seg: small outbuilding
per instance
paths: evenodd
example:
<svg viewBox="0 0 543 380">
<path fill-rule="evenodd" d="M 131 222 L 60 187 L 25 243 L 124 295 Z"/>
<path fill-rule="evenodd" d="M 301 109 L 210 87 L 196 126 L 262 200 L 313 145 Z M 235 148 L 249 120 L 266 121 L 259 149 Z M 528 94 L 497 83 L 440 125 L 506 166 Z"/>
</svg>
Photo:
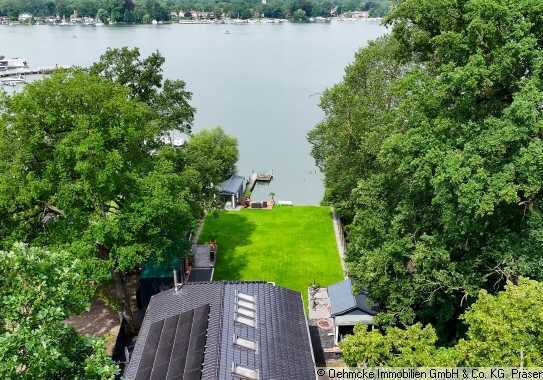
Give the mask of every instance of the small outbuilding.
<svg viewBox="0 0 543 380">
<path fill-rule="evenodd" d="M 335 341 L 338 342 L 344 334 L 352 333 L 353 328 L 356 324 L 361 323 L 368 325 L 373 325 L 374 321 L 374 317 L 378 312 L 378 307 L 369 300 L 365 292 L 361 292 L 357 294 L 353 294 L 351 278 L 331 285 L 327 289 L 328 295 L 330 302 L 330 316 L 333 318 L 335 327 Z"/>
<path fill-rule="evenodd" d="M 241 176 L 233 175 L 228 179 L 221 184 L 219 190 L 219 194 L 226 199 L 231 202 L 233 208 L 240 204 L 245 190 L 245 186 L 246 182 L 245 178 Z"/>
</svg>

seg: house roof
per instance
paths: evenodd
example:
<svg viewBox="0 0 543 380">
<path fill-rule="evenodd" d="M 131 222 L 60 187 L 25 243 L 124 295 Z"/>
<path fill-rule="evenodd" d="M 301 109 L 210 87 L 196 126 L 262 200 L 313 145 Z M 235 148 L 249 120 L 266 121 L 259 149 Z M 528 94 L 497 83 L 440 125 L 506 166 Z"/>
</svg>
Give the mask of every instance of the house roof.
<svg viewBox="0 0 543 380">
<path fill-rule="evenodd" d="M 185 284 L 177 292 L 173 289 L 159 293 L 151 299 L 130 361 L 125 372 L 125 379 L 155 378 L 166 379 L 170 378 L 169 368 L 175 368 L 170 375 L 182 373 L 185 377 L 176 378 L 192 379 L 193 375 L 203 379 L 233 379 L 232 370 L 237 366 L 255 371 L 260 379 L 284 378 L 295 379 L 315 379 L 314 362 L 301 298 L 299 293 L 264 282 L 203 282 Z M 177 318 L 177 326 L 188 317 L 184 313 L 193 311 L 192 327 L 201 319 L 206 319 L 205 339 L 199 338 L 197 346 L 182 345 L 183 349 L 176 348 L 176 332 L 171 328 L 167 329 L 168 334 L 164 335 L 164 326 L 173 326 L 173 321 Z M 192 357 L 191 366 L 185 365 L 181 373 L 181 361 L 194 350 L 197 354 L 200 347 L 206 347 L 202 356 Z M 191 343 L 193 331 L 185 326 L 179 333 L 183 337 L 190 336 Z M 194 317 L 199 309 L 208 310 L 207 316 Z M 242 314 L 251 315 L 249 324 L 243 321 Z M 200 366 L 197 372 L 190 371 L 198 360 Z M 193 333 L 200 338 L 201 326 Z M 157 342 L 157 332 L 162 322 L 162 329 Z M 241 304 L 246 304 L 250 300 L 248 309 Z M 167 365 L 166 376 L 162 376 Z M 241 344 L 235 342 L 238 338 Z"/>
<path fill-rule="evenodd" d="M 353 311 L 358 310 L 370 315 L 375 315 L 378 311 L 377 307 L 368 299 L 366 294 L 363 292 L 357 295 L 354 295 L 352 289 L 352 285 L 351 278 L 328 286 L 328 294 L 330 299 L 331 309 L 331 315 L 334 316 L 342 315 Z"/>
<path fill-rule="evenodd" d="M 239 190 L 240 186 L 242 186 L 244 182 L 244 177 L 235 175 L 233 176 L 232 176 L 221 184 L 219 191 L 222 194 L 237 194 Z"/>
</svg>

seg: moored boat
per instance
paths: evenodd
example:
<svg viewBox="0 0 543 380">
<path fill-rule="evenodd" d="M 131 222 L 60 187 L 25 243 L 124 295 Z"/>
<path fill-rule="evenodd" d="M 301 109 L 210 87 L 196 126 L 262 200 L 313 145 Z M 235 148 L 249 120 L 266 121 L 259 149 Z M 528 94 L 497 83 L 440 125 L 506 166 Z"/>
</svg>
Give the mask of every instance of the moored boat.
<svg viewBox="0 0 543 380">
<path fill-rule="evenodd" d="M 27 61 L 21 58 L 5 58 L 4 56 L 0 55 L 0 71 L 10 70 L 15 69 L 24 68 L 28 67 Z"/>
</svg>

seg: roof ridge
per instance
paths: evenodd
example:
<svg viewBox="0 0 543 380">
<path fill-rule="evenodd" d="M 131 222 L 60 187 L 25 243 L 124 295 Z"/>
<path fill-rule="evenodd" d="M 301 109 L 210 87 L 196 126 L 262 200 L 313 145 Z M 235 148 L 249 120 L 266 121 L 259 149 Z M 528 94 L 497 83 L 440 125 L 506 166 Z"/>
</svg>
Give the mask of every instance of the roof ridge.
<svg viewBox="0 0 543 380">
<path fill-rule="evenodd" d="M 225 287 L 221 285 L 220 290 L 220 294 L 221 298 L 219 314 L 219 324 L 217 344 L 216 363 L 216 371 L 215 375 L 218 380 L 220 374 L 221 352 L 222 341 L 223 331 L 223 317 L 225 299 L 224 295 L 225 291 Z"/>
</svg>

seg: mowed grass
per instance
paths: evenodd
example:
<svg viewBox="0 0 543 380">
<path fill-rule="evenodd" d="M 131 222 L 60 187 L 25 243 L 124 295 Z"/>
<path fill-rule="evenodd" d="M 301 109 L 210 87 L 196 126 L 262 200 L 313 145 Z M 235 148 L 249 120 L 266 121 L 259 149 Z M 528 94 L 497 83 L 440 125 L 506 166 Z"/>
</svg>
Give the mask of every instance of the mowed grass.
<svg viewBox="0 0 543 380">
<path fill-rule="evenodd" d="M 334 234 L 330 208 L 309 206 L 277 207 L 272 210 L 259 210 L 223 211 L 217 216 L 207 216 L 200 240 L 201 244 L 215 238 L 218 244 L 218 255 L 213 280 L 261 280 L 274 282 L 278 285 L 301 292 L 306 302 L 308 286 L 315 282 L 324 286 L 340 281 L 343 277 Z"/>
</svg>

